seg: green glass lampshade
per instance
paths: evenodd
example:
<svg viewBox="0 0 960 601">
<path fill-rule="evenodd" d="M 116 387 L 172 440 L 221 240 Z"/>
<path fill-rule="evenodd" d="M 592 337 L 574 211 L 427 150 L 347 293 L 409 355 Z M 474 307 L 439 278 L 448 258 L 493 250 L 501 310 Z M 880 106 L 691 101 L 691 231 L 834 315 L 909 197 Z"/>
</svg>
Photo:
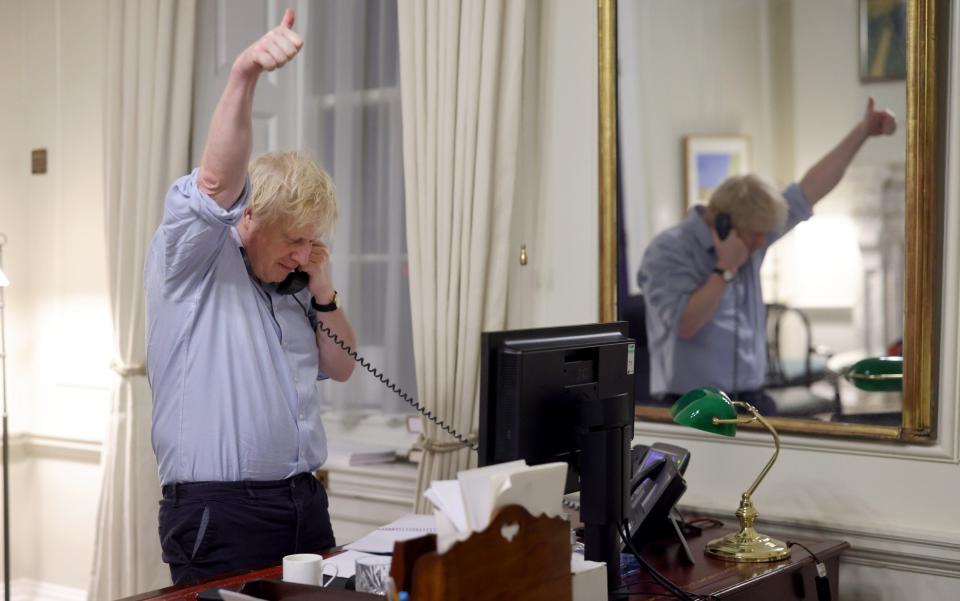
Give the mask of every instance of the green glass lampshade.
<svg viewBox="0 0 960 601">
<path fill-rule="evenodd" d="M 903 368 L 903 357 L 871 357 L 859 361 L 844 371 L 844 378 L 861 390 L 873 392 L 894 392 L 902 390 Z"/>
<path fill-rule="evenodd" d="M 737 416 L 736 409 L 727 395 L 718 389 L 709 387 L 694 389 L 688 392 L 675 402 L 671 409 L 671 416 L 675 423 L 713 433 L 733 437 L 736 433 L 736 426 L 732 424 L 713 424 L 713 418 L 734 420 Z"/>
</svg>

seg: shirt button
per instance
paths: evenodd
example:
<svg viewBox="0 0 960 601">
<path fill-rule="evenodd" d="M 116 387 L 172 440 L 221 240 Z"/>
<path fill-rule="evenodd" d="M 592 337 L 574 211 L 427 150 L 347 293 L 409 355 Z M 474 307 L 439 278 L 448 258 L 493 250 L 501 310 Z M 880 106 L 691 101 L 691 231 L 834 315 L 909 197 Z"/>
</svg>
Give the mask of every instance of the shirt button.
<svg viewBox="0 0 960 601">
<path fill-rule="evenodd" d="M 300 414 L 299 417 L 299 418 L 301 421 L 305 419 L 305 418 L 304 414 Z"/>
<path fill-rule="evenodd" d="M 295 384 L 298 384 L 299 382 L 299 377 L 297 376 L 295 376 L 294 379 Z"/>
</svg>

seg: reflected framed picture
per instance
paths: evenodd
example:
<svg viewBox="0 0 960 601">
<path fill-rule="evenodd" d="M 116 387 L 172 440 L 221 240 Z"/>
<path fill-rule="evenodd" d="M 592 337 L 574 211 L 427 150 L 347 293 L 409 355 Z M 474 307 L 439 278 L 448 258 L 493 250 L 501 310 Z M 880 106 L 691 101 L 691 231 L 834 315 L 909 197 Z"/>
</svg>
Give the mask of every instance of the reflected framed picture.
<svg viewBox="0 0 960 601">
<path fill-rule="evenodd" d="M 906 76 L 906 67 L 907 63 L 906 50 L 907 0 L 859 0 L 859 28 L 860 80 L 865 82 L 876 81 L 903 80 Z"/>
<path fill-rule="evenodd" d="M 696 204 L 706 204 L 714 190 L 726 179 L 731 176 L 747 174 L 751 169 L 750 150 L 750 141 L 748 137 L 740 135 L 689 135 L 684 137 L 685 210 Z"/>
</svg>

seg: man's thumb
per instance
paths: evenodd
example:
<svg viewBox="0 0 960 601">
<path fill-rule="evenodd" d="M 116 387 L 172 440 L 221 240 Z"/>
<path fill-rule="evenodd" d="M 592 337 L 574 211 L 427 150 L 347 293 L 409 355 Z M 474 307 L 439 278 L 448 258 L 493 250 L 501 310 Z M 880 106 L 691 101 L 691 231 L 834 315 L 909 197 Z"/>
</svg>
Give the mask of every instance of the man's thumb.
<svg viewBox="0 0 960 601">
<path fill-rule="evenodd" d="M 294 26 L 295 17 L 294 12 L 292 8 L 287 8 L 284 14 L 281 24 L 290 30 Z"/>
</svg>

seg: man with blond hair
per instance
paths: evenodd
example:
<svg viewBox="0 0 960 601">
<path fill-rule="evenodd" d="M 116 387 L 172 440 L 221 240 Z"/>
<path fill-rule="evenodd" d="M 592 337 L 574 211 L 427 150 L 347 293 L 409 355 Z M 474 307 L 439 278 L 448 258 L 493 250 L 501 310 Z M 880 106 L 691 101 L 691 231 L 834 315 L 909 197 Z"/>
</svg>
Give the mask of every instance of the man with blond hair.
<svg viewBox="0 0 960 601">
<path fill-rule="evenodd" d="M 248 164 L 252 148 L 252 99 L 259 76 L 291 61 L 304 43 L 293 30 L 294 12 L 288 9 L 280 23 L 237 57 L 213 116 L 200 168 L 174 182 L 166 198 L 162 224 L 154 235 L 145 267 L 148 373 L 153 395 L 153 440 L 162 488 L 159 516 L 160 543 L 175 583 L 277 563 L 287 554 L 303 551 L 318 552 L 335 546 L 325 490 L 311 473 L 327 459 L 326 439 L 319 413 L 316 380 L 327 377 L 344 382 L 355 364 L 318 326 L 318 321 L 354 349 L 357 342 L 351 324 L 339 305 L 330 272 L 329 249 L 320 239 L 331 231 L 338 216 L 331 178 L 310 159 L 298 153 L 267 154 Z M 292 273 L 302 289 L 284 282 Z"/>
<path fill-rule="evenodd" d="M 813 206 L 836 186 L 859 149 L 872 136 L 894 134 L 896 119 L 888 110 L 877 110 L 871 97 L 862 118 L 836 146 L 807 171 L 799 183 L 790 184 L 782 194 L 755 175 L 735 176 L 720 184 L 705 206 L 692 207 L 684 221 L 656 236 L 645 251 L 638 277 L 645 301 L 647 334 L 650 359 L 650 394 L 656 402 L 671 404 L 688 390 L 712 385 L 756 406 L 763 414 L 776 414 L 775 404 L 763 390 L 766 368 L 766 314 L 761 289 L 760 268 L 768 247 L 799 223 L 811 217 Z"/>
</svg>

